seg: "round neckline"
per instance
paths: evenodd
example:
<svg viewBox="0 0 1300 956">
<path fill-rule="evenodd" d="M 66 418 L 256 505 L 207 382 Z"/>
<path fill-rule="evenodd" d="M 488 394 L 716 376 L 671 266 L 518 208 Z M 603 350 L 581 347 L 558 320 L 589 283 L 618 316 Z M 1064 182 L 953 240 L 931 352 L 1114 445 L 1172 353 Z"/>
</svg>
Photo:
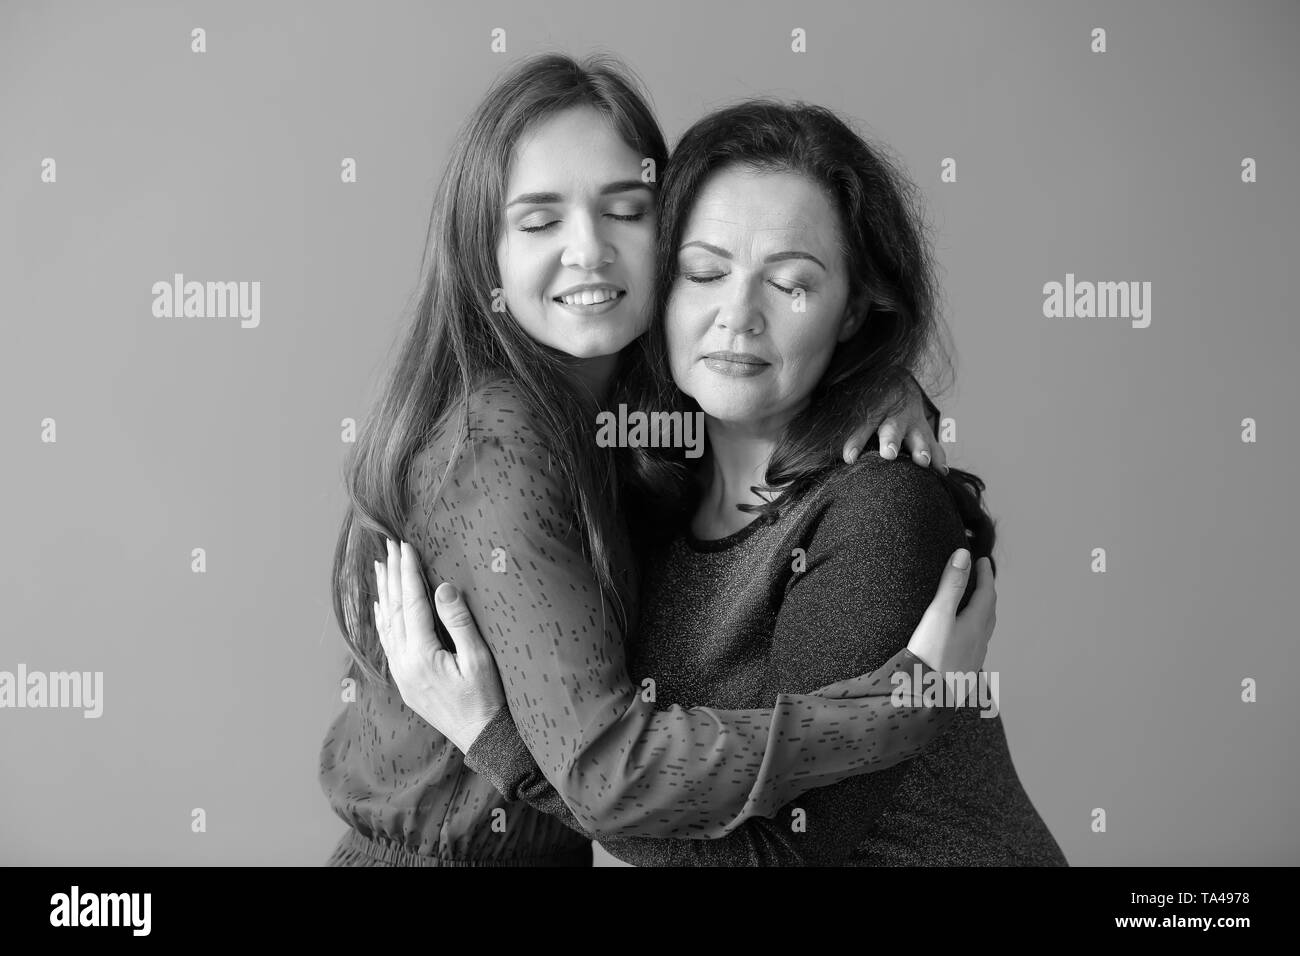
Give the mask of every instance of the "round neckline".
<svg viewBox="0 0 1300 956">
<path fill-rule="evenodd" d="M 774 521 L 760 515 L 745 526 L 722 538 L 706 539 L 696 536 L 691 529 L 691 520 L 687 521 L 680 537 L 687 549 L 698 553 L 721 552 L 738 546 L 762 528 L 782 523 L 796 512 L 800 514 L 831 486 L 835 476 L 853 472 L 861 467 L 867 453 L 865 451 L 857 462 L 827 472 L 795 502 L 788 502 L 779 510 L 779 517 Z M 784 493 L 777 501 L 785 499 Z"/>
<path fill-rule="evenodd" d="M 688 520 L 683 536 L 683 540 L 689 549 L 696 552 L 716 552 L 728 550 L 744 541 L 767 523 L 762 516 L 756 516 L 750 523 L 730 534 L 721 538 L 705 539 L 697 536 L 693 533 Z"/>
</svg>

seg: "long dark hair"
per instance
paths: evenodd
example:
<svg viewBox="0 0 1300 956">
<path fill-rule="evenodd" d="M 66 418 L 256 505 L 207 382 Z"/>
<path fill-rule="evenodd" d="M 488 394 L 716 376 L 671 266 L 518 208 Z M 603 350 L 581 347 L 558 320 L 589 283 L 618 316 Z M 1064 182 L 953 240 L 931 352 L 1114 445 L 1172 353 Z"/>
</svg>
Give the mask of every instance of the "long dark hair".
<svg viewBox="0 0 1300 956">
<path fill-rule="evenodd" d="M 830 469 L 843 465 L 842 446 L 853 428 L 865 422 L 879 422 L 903 409 L 910 374 L 930 362 L 950 374 L 951 362 L 938 312 L 940 293 L 916 187 L 882 148 L 871 146 L 832 111 L 813 105 L 758 99 L 721 109 L 696 122 L 679 140 L 660 184 L 656 323 L 624 356 L 623 400 L 647 410 L 698 411 L 699 405 L 676 389 L 669 370 L 663 319 L 677 272 L 677 250 L 692 207 L 709 178 L 727 166 L 798 173 L 823 188 L 837 212 L 849 279 L 849 307 L 868 310 L 858 333 L 838 346 L 808 405 L 789 423 L 774 450 L 761 486 L 754 487 L 768 502 L 738 506 L 771 522 Z M 698 488 L 695 471 L 678 456 L 655 449 L 633 449 L 627 457 L 627 478 L 637 497 L 638 532 L 645 536 L 684 519 L 693 509 Z M 983 480 L 953 467 L 943 480 L 963 519 L 974 561 L 992 554 L 995 522 L 982 506 Z M 874 435 L 867 448 L 879 448 Z"/>
<path fill-rule="evenodd" d="M 456 141 L 435 199 L 424 257 L 425 278 L 416 311 L 344 468 L 350 506 L 337 540 L 331 579 L 334 613 L 356 666 L 373 681 L 388 682 L 386 660 L 374 629 L 370 603 L 375 600 L 372 561 L 385 559 L 384 536 L 398 541 L 408 507 L 407 471 L 412 458 L 442 426 L 456 420 L 462 440 L 466 436 L 468 399 L 474 388 L 491 378 L 505 375 L 517 386 L 527 416 L 536 427 L 572 493 L 587 553 L 604 597 L 620 617 L 625 615 L 614 576 L 610 542 L 617 530 L 619 500 L 613 456 L 576 423 L 594 421 L 598 410 L 590 394 L 572 384 L 560 354 L 532 340 L 511 315 L 492 312 L 493 291 L 502 285 L 495 257 L 514 145 L 540 121 L 574 106 L 591 106 L 604 115 L 627 145 L 662 171 L 668 157 L 665 141 L 639 84 L 619 61 L 601 54 L 581 61 L 550 53 L 521 61 L 498 79 L 472 114 Z"/>
</svg>

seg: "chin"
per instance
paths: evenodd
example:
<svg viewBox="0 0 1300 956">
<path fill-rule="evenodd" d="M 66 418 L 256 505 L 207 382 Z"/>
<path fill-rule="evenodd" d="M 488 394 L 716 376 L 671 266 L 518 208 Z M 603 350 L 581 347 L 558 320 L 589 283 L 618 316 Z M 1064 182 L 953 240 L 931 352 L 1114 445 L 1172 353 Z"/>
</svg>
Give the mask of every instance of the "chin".
<svg viewBox="0 0 1300 956">
<path fill-rule="evenodd" d="M 706 415 L 719 421 L 730 423 L 741 423 L 758 421 L 771 414 L 774 402 L 768 386 L 759 384 L 751 380 L 740 379 L 729 382 L 706 372 L 707 378 L 699 378 L 687 382 L 689 387 L 682 390 L 695 400 Z"/>
<path fill-rule="evenodd" d="M 711 394 L 693 396 L 706 416 L 721 422 L 738 423 L 757 419 L 762 411 L 756 403 L 742 400 L 735 397 Z"/>
<path fill-rule="evenodd" d="M 572 358 L 580 360 L 593 360 L 614 355 L 621 351 L 621 347 L 608 347 L 601 345 L 593 345 L 592 347 L 583 349 L 567 349 L 565 350 Z"/>
<path fill-rule="evenodd" d="M 578 332 L 568 339 L 562 350 L 576 358 L 583 359 L 592 359 L 616 354 L 636 339 L 636 335 L 623 330 L 603 329 Z"/>
</svg>

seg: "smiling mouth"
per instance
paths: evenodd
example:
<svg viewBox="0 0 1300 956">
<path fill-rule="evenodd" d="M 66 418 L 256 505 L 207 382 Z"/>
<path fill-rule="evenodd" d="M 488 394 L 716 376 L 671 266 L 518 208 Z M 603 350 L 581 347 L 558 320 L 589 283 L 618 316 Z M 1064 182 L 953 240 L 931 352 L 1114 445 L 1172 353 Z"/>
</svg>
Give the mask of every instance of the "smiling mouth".
<svg viewBox="0 0 1300 956">
<path fill-rule="evenodd" d="M 602 289 L 598 290 L 586 290 L 566 295 L 553 297 L 553 301 L 565 305 L 573 306 L 598 305 L 618 300 L 626 296 L 626 291 L 618 290 Z"/>
</svg>

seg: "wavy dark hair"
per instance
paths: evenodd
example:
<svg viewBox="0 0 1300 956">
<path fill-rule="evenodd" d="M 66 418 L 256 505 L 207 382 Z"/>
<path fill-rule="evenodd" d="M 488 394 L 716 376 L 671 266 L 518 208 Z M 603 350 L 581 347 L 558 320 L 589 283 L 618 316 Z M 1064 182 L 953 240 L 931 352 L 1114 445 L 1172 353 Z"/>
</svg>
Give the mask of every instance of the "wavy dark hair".
<svg viewBox="0 0 1300 956">
<path fill-rule="evenodd" d="M 729 167 L 797 173 L 819 185 L 838 212 L 840 239 L 849 278 L 848 308 L 867 310 L 866 320 L 852 338 L 838 345 L 807 406 L 789 423 L 775 448 L 761 486 L 752 488 L 768 502 L 737 506 L 770 522 L 830 470 L 843 465 L 842 446 L 854 427 L 865 422 L 879 423 L 906 405 L 910 375 L 930 363 L 950 375 L 952 366 L 939 313 L 939 286 L 916 187 L 882 148 L 870 145 L 833 111 L 814 105 L 757 99 L 717 110 L 692 125 L 676 146 L 660 183 L 657 291 L 654 325 L 624 354 L 621 399 L 644 410 L 698 411 L 700 406 L 674 386 L 668 362 L 663 319 L 678 274 L 677 251 L 691 210 L 709 178 Z M 632 510 L 639 536 L 659 537 L 663 528 L 674 527 L 693 510 L 700 489 L 698 468 L 658 449 L 633 449 L 627 455 L 627 481 L 638 502 Z M 964 522 L 973 560 L 992 554 L 996 524 L 982 504 L 983 480 L 954 467 L 943 480 Z M 879 449 L 875 435 L 866 447 Z"/>
<path fill-rule="evenodd" d="M 370 602 L 376 599 L 372 561 L 386 559 L 384 536 L 397 540 L 409 508 L 407 474 L 411 460 L 441 427 L 455 424 L 463 441 L 467 433 L 467 404 L 473 388 L 494 377 L 507 376 L 520 391 L 525 414 L 537 428 L 574 500 L 586 551 L 605 599 L 621 619 L 626 617 L 614 571 L 611 544 L 619 527 L 616 462 L 609 450 L 597 448 L 583 422 L 593 422 L 598 411 L 593 396 L 573 383 L 561 354 L 531 339 L 511 315 L 492 312 L 492 295 L 502 284 L 496 257 L 514 145 L 540 121 L 577 105 L 595 108 L 630 147 L 662 171 L 667 161 L 667 145 L 637 79 L 615 58 L 598 54 L 580 62 L 561 54 L 545 54 L 517 63 L 497 80 L 469 118 L 454 145 L 435 198 L 422 266 L 425 275 L 417 307 L 346 464 L 344 477 L 350 505 L 337 540 L 331 578 L 334 614 L 356 667 L 373 681 L 389 682 L 386 659 L 374 628 Z"/>
</svg>

